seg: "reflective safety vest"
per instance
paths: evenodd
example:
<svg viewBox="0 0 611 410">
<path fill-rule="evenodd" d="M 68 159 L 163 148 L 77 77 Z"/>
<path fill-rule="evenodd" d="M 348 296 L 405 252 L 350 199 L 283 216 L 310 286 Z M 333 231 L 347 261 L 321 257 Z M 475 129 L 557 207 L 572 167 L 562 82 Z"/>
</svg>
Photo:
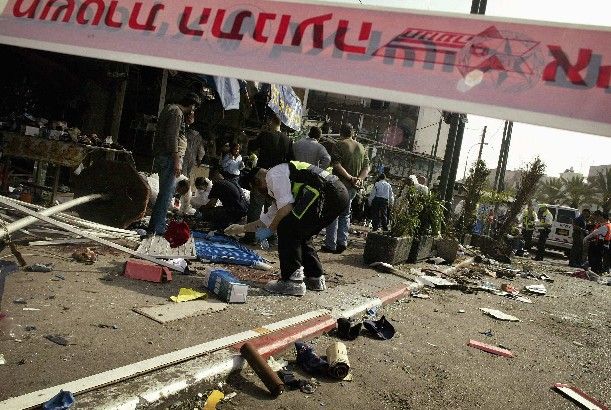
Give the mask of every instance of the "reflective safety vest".
<svg viewBox="0 0 611 410">
<path fill-rule="evenodd" d="M 299 219 L 313 206 L 321 196 L 324 188 L 327 183 L 333 183 L 338 181 L 338 177 L 318 167 L 308 163 L 299 161 L 289 161 L 289 168 L 290 171 L 289 178 L 291 182 L 291 189 L 294 200 L 292 213 Z M 320 205 L 318 210 L 322 210 Z M 321 205 L 321 201 L 317 203 Z"/>
<path fill-rule="evenodd" d="M 527 230 L 533 230 L 535 226 L 535 223 L 537 219 L 537 214 L 533 211 L 529 211 L 527 210 L 524 214 L 522 218 L 522 220 L 523 228 Z"/>
</svg>

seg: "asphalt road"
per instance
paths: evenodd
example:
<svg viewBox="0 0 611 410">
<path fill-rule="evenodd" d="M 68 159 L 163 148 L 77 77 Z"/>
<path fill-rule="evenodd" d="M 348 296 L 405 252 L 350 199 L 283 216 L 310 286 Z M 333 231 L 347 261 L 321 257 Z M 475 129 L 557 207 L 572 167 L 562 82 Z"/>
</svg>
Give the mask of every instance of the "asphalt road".
<svg viewBox="0 0 611 410">
<path fill-rule="evenodd" d="M 226 392 L 237 392 L 235 398 L 219 407 L 225 409 L 377 409 L 574 409 L 575 405 L 550 388 L 555 383 L 561 382 L 575 385 L 603 402 L 611 403 L 611 355 L 609 350 L 611 330 L 611 287 L 559 274 L 566 261 L 534 263 L 519 258 L 518 266 L 525 261 L 534 273 L 546 273 L 555 279 L 555 283 L 544 283 L 548 290 L 547 296 L 529 296 L 534 303 L 528 304 L 483 292 L 468 294 L 455 290 L 427 289 L 430 299 L 407 299 L 386 307 L 382 313 L 393 323 L 397 332 L 393 339 L 386 341 L 376 340 L 364 334 L 354 341 L 347 343 L 354 381 L 337 382 L 321 375 L 305 374 L 295 363 L 295 353 L 290 351 L 281 356 L 304 378 L 316 377 L 321 384 L 312 395 L 289 390 L 276 399 L 271 399 L 260 380 L 248 369 L 229 377 L 223 387 Z M 180 397 L 172 399 L 157 408 L 191 409 L 203 407 L 207 393 L 213 384 L 202 385 Z M 466 346 L 470 339 L 510 348 L 515 358 L 500 357 Z M 482 314 L 481 307 L 498 309 L 519 318 L 520 322 L 500 321 Z M 327 346 L 338 339 L 332 333 L 318 338 L 311 343 L 323 355 Z M 509 282 L 505 279 L 483 278 L 497 285 L 508 283 L 519 288 L 539 281 L 521 278 Z"/>
</svg>

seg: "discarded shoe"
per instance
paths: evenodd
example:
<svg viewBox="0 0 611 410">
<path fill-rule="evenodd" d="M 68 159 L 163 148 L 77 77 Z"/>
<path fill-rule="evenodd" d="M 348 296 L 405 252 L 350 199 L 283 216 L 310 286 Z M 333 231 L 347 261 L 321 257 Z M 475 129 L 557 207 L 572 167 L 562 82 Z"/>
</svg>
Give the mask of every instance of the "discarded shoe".
<svg viewBox="0 0 611 410">
<path fill-rule="evenodd" d="M 60 392 L 55 396 L 48 401 L 43 404 L 42 409 L 45 410 L 60 410 L 69 409 L 74 403 L 74 397 L 72 393 L 68 391 L 60 390 Z"/>
<path fill-rule="evenodd" d="M 301 342 L 295 342 L 296 354 L 296 361 L 303 370 L 309 373 L 325 373 L 328 371 L 329 365 L 327 361 L 316 354 L 311 346 L 305 343 Z"/>
<path fill-rule="evenodd" d="M 277 372 L 278 375 L 284 384 L 290 389 L 300 389 L 300 391 L 306 394 L 312 394 L 316 389 L 316 384 L 310 381 L 303 379 L 297 379 L 292 371 L 285 369 L 283 369 Z"/>
<path fill-rule="evenodd" d="M 317 278 L 313 277 L 306 277 L 304 280 L 305 285 L 307 290 L 316 291 L 323 291 L 327 290 L 325 278 L 325 276 L 324 275 Z"/>
<path fill-rule="evenodd" d="M 345 340 L 351 341 L 356 339 L 359 335 L 362 327 L 362 323 L 358 323 L 354 324 L 350 319 L 344 318 L 339 318 L 337 321 L 337 334 L 340 339 Z"/>
<path fill-rule="evenodd" d="M 395 334 L 395 330 L 392 324 L 386 320 L 385 316 L 382 316 L 379 320 L 373 321 L 367 320 L 363 322 L 364 327 L 375 337 L 382 340 L 388 340 L 392 338 Z"/>
<path fill-rule="evenodd" d="M 301 296 L 305 295 L 306 291 L 306 284 L 302 281 L 280 280 L 274 280 L 269 282 L 268 282 L 265 288 L 267 292 L 292 296 Z"/>
</svg>

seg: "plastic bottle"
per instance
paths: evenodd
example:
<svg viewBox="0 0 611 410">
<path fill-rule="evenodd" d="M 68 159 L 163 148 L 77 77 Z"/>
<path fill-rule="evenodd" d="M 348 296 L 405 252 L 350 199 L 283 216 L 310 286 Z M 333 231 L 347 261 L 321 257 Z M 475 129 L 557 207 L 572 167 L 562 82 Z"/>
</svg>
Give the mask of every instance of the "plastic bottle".
<svg viewBox="0 0 611 410">
<path fill-rule="evenodd" d="M 261 248 L 265 250 L 269 250 L 270 248 L 270 247 L 269 243 L 267 239 L 263 239 L 260 243 Z"/>
<path fill-rule="evenodd" d="M 0 312 L 0 340 L 12 340 L 20 342 L 24 339 L 25 332 L 21 325 L 16 322 L 13 317 L 4 312 Z"/>
</svg>

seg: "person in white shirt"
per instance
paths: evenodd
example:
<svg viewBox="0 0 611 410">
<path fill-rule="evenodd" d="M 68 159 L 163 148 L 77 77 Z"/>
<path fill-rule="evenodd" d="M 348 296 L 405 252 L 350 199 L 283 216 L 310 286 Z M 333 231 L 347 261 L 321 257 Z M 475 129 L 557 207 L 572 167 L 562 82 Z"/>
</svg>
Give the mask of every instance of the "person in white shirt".
<svg viewBox="0 0 611 410">
<path fill-rule="evenodd" d="M 189 179 L 185 175 L 181 175 L 177 178 L 176 191 L 176 195 L 179 196 L 179 203 L 177 209 L 178 215 L 193 215 L 196 211 L 191 205 L 191 199 L 192 193 Z M 175 203 L 171 205 L 176 209 Z"/>
<path fill-rule="evenodd" d="M 418 177 L 417 175 L 417 180 L 420 186 L 419 189 L 425 194 L 429 194 L 429 189 L 427 185 L 427 179 L 425 176 L 421 175 L 419 175 Z"/>
<path fill-rule="evenodd" d="M 553 223 L 554 217 L 547 207 L 547 205 L 541 205 L 539 211 L 543 213 L 536 225 L 536 227 L 538 230 L 539 237 L 537 245 L 537 254 L 533 259 L 538 261 L 542 261 L 544 257 L 545 251 L 545 245 L 551 231 L 551 228 Z"/>
<path fill-rule="evenodd" d="M 209 178 L 199 177 L 195 179 L 194 184 L 196 189 L 193 195 L 190 200 L 191 206 L 196 209 L 198 209 L 205 205 L 209 202 L 209 195 L 213 185 Z"/>
<path fill-rule="evenodd" d="M 386 174 L 381 173 L 369 196 L 369 204 L 371 205 L 372 219 L 372 231 L 377 231 L 381 226 L 384 231 L 388 231 L 388 211 L 389 205 L 392 205 L 394 201 L 394 194 L 391 186 L 386 179 Z"/>
<path fill-rule="evenodd" d="M 261 215 L 259 220 L 245 225 L 233 224 L 224 231 L 229 235 L 239 235 L 249 232 L 255 232 L 255 236 L 258 241 L 266 240 L 276 232 L 278 237 L 278 247 L 281 280 L 269 282 L 265 289 L 269 292 L 295 296 L 303 296 L 307 290 L 324 291 L 326 287 L 323 269 L 311 239 L 349 207 L 348 191 L 339 178 L 311 164 L 297 161 L 290 161 L 273 167 L 269 170 L 255 167 L 240 180 L 242 186 L 247 187 L 272 201 L 272 205 Z"/>
<path fill-rule="evenodd" d="M 414 186 L 417 191 L 422 193 L 426 195 L 430 192 L 429 191 L 428 187 L 419 183 L 418 179 L 419 178 L 414 175 L 410 175 L 408 178 L 409 182 L 410 185 Z"/>
<path fill-rule="evenodd" d="M 245 165 L 242 158 L 240 154 L 240 144 L 234 142 L 230 147 L 230 151 L 223 157 L 222 162 L 223 175 L 225 179 L 237 181 L 240 175 L 241 170 L 245 168 Z"/>
</svg>

